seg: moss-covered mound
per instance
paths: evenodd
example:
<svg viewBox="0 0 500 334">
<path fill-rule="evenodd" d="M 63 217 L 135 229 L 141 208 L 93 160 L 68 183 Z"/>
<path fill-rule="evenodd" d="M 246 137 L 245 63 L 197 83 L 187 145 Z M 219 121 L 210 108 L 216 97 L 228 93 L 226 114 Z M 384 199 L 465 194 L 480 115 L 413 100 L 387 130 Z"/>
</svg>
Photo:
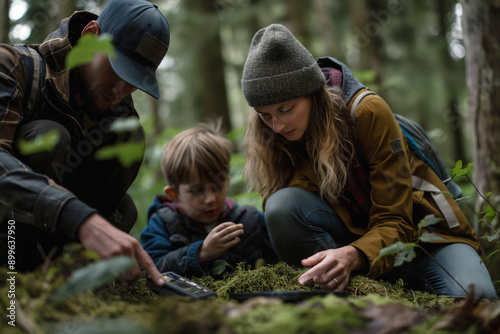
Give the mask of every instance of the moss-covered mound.
<svg viewBox="0 0 500 334">
<path fill-rule="evenodd" d="M 51 297 L 75 275 L 71 276 L 78 268 L 86 268 L 96 263 L 95 257 L 77 247 L 68 250 L 56 260 L 31 273 L 16 273 L 15 278 L 15 300 L 12 295 L 11 275 L 6 268 L 0 268 L 0 333 L 11 333 L 147 333 L 269 333 L 275 332 L 298 333 L 448 333 L 452 332 L 485 333 L 495 333 L 500 326 L 500 306 L 496 303 L 474 300 L 458 300 L 410 290 L 404 287 L 403 282 L 392 284 L 359 276 L 353 277 L 347 289 L 348 297 L 340 297 L 332 294 L 314 297 L 301 302 L 289 303 L 270 298 L 255 298 L 239 303 L 231 299 L 231 293 L 240 292 L 306 290 L 320 290 L 313 282 L 302 286 L 296 282 L 302 272 L 282 264 L 261 267 L 253 270 L 240 266 L 233 272 L 216 278 L 209 276 L 192 279 L 217 293 L 217 297 L 204 300 L 172 296 L 160 297 L 147 288 L 144 277 L 131 284 L 122 284 L 117 280 L 100 287 L 66 297 L 53 303 Z M 13 321 L 9 305 L 13 299 L 16 303 Z"/>
</svg>

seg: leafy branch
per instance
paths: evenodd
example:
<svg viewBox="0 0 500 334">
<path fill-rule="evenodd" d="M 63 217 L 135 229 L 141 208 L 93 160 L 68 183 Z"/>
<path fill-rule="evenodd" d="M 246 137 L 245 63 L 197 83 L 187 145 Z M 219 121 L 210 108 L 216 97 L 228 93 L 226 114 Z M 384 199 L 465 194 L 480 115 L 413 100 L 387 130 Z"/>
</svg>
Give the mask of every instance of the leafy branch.
<svg viewBox="0 0 500 334">
<path fill-rule="evenodd" d="M 468 294 L 467 290 L 419 243 L 424 242 L 430 242 L 430 243 L 444 240 L 444 239 L 428 231 L 421 233 L 423 228 L 439 223 L 443 218 L 438 218 L 433 215 L 428 215 L 418 223 L 418 238 L 416 242 L 404 243 L 399 241 L 388 247 L 381 249 L 378 256 L 376 257 L 374 261 L 379 261 L 383 256 L 396 255 L 394 266 L 400 266 L 407 262 L 411 262 L 416 256 L 415 248 L 418 248 L 431 258 L 441 269 L 449 275 L 466 294 Z"/>
<path fill-rule="evenodd" d="M 500 238 L 500 234 L 487 222 L 488 218 L 492 220 L 500 213 L 488 199 L 489 194 L 483 195 L 476 186 L 471 179 L 468 174 L 471 169 L 473 165 L 473 162 L 469 163 L 467 167 L 463 168 L 463 164 L 461 160 L 456 162 L 455 166 L 452 171 L 451 179 L 455 177 L 465 177 L 474 188 L 477 194 L 484 200 L 487 205 L 486 209 L 477 215 L 481 217 L 477 223 L 482 223 L 486 225 L 493 233 L 493 235 L 485 236 L 481 238 L 486 238 L 489 243 Z M 500 250 L 496 250 L 487 256 L 485 260 L 500 251 Z"/>
<path fill-rule="evenodd" d="M 383 256 L 396 255 L 394 266 L 400 266 L 407 262 L 411 262 L 416 256 L 415 248 L 419 248 L 444 270 L 458 285 L 463 290 L 468 293 L 452 275 L 419 243 L 423 242 L 433 242 L 443 240 L 442 238 L 432 233 L 425 231 L 422 234 L 422 228 L 437 224 L 442 219 L 429 214 L 418 225 L 418 238 L 416 242 L 404 243 L 399 241 L 388 247 L 382 249 L 374 261 L 380 260 Z M 488 199 L 488 195 L 484 196 L 472 181 L 468 174 L 474 163 L 472 162 L 463 168 L 463 164 L 460 159 L 456 163 L 452 171 L 451 176 L 447 181 L 457 177 L 465 177 L 474 188 L 477 193 L 488 205 L 484 211 L 480 213 L 481 217 L 478 223 L 482 222 L 488 226 L 495 234 L 483 237 L 490 242 L 499 239 L 500 235 L 487 221 L 488 218 L 492 219 L 500 213 Z M 489 258 L 493 255 L 500 252 L 500 249 L 489 254 L 483 261 Z"/>
</svg>

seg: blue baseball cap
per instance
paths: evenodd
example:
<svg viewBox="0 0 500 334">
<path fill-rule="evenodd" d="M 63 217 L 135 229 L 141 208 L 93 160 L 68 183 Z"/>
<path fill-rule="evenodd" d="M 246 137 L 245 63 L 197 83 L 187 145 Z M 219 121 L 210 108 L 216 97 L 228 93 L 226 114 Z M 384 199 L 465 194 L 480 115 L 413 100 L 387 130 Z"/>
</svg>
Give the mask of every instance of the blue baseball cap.
<svg viewBox="0 0 500 334">
<path fill-rule="evenodd" d="M 102 33 L 112 34 L 112 42 L 115 48 L 116 57 L 110 58 L 111 65 L 115 73 L 124 81 L 156 98 L 160 96 L 158 85 L 155 72 L 168 50 L 170 39 L 170 29 L 167 20 L 159 10 L 157 5 L 145 0 L 111 0 L 96 20 Z"/>
</svg>

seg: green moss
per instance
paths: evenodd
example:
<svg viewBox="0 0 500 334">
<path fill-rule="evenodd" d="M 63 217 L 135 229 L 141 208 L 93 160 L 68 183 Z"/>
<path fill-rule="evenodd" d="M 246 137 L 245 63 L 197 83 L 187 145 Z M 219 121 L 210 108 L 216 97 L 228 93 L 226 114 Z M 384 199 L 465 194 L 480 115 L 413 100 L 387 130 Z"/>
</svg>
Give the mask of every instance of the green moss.
<svg viewBox="0 0 500 334">
<path fill-rule="evenodd" d="M 301 286 L 296 280 L 303 271 L 282 264 L 262 266 L 252 271 L 241 263 L 232 273 L 217 278 L 210 276 L 192 279 L 216 292 L 219 297 L 206 300 L 197 300 L 186 297 L 160 297 L 146 287 L 144 276 L 132 284 L 127 285 L 116 282 L 95 290 L 82 293 L 53 304 L 46 301 L 67 280 L 72 271 L 96 260 L 93 255 L 77 247 L 70 247 L 63 255 L 48 266 L 32 272 L 16 274 L 16 296 L 19 307 L 26 313 L 25 320 L 41 334 L 49 332 L 59 333 L 69 326 L 76 326 L 83 331 L 102 332 L 107 328 L 120 328 L 121 333 L 165 332 L 174 333 L 271 333 L 275 332 L 302 333 L 346 333 L 367 331 L 374 327 L 392 323 L 393 319 L 401 317 L 407 333 L 435 332 L 448 333 L 436 325 L 459 302 L 454 299 L 408 289 L 402 281 L 393 284 L 360 276 L 353 276 L 347 288 L 348 298 L 341 298 L 332 294 L 322 297 L 318 296 L 297 304 L 285 303 L 277 299 L 255 298 L 240 304 L 230 300 L 230 292 L 243 292 L 299 290 L 319 290 L 319 286 L 311 282 Z M 6 306 L 9 302 L 6 281 L 8 277 L 6 268 L 0 268 L 0 317 L 5 318 Z M 461 326 L 461 330 L 471 334 L 476 329 L 477 322 Z M 7 333 L 15 334 L 24 332 L 21 327 L 7 329 Z M 407 318 L 412 318 L 413 322 L 405 323 Z"/>
<path fill-rule="evenodd" d="M 388 297 L 393 301 L 410 304 L 424 308 L 434 308 L 450 306 L 458 302 L 455 298 L 440 296 L 430 293 L 422 291 L 411 290 L 407 288 L 402 280 L 400 280 L 394 284 L 389 283 L 381 280 L 376 280 L 365 277 L 365 276 L 358 275 L 352 277 L 346 289 L 350 297 L 356 298 L 372 294 L 375 294 Z"/>
<path fill-rule="evenodd" d="M 243 264 L 239 264 L 233 273 L 220 280 L 215 280 L 209 276 L 198 278 L 192 278 L 192 280 L 216 292 L 219 298 L 226 300 L 231 300 L 229 293 L 240 292 L 275 291 L 298 290 L 319 290 L 319 286 L 311 282 L 304 285 L 299 284 L 297 279 L 302 271 L 293 268 L 285 265 L 283 262 L 279 264 L 263 266 L 253 270 L 247 269 Z"/>
<path fill-rule="evenodd" d="M 187 297 L 165 297 L 158 301 L 153 308 L 153 318 L 150 324 L 155 333 L 183 334 L 184 333 L 216 333 L 226 327 L 222 307 L 225 303 L 219 299 L 197 300 Z"/>
</svg>

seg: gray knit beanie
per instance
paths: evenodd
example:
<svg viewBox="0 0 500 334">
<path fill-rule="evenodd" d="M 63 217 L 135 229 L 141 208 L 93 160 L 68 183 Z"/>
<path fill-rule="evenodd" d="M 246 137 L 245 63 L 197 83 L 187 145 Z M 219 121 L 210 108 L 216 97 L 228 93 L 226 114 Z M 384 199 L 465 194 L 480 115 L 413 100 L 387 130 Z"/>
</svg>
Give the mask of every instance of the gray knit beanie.
<svg viewBox="0 0 500 334">
<path fill-rule="evenodd" d="M 286 101 L 311 93 L 321 88 L 325 83 L 325 77 L 314 58 L 307 50 L 293 35 L 285 26 L 278 24 L 273 24 L 259 30 L 253 37 L 249 52 L 244 68 L 241 82 L 244 95 L 250 107 L 256 107 L 269 105 Z"/>
</svg>

